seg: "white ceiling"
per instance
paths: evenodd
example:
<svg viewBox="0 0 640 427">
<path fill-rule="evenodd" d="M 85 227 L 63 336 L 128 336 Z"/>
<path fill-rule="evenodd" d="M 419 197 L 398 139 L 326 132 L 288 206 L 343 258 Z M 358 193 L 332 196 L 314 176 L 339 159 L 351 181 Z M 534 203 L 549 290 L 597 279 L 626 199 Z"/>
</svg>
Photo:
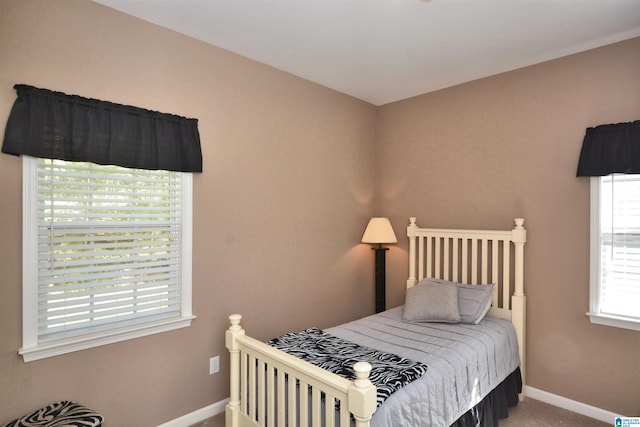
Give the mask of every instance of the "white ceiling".
<svg viewBox="0 0 640 427">
<path fill-rule="evenodd" d="M 380 105 L 634 37 L 640 36 L 640 0 L 93 0 L 99 3 L 288 72 L 376 105 Z"/>
</svg>

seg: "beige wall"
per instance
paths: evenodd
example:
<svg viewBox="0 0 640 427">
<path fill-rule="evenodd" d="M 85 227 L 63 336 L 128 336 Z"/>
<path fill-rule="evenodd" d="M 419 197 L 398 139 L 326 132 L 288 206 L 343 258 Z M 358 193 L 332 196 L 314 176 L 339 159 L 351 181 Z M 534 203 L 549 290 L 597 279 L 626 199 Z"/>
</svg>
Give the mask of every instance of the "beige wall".
<svg viewBox="0 0 640 427">
<path fill-rule="evenodd" d="M 519 216 L 526 219 L 528 241 L 525 250 L 525 291 L 528 297 L 527 344 L 527 378 L 530 386 L 607 410 L 635 416 L 640 414 L 640 333 L 592 324 L 587 317 L 589 281 L 589 178 L 575 178 L 580 150 L 586 127 L 640 119 L 640 38 L 383 106 L 379 110 L 378 137 L 379 202 L 382 214 L 389 215 L 396 229 L 406 226 L 408 215 L 417 216 L 419 225 L 438 227 L 501 228 L 510 226 L 512 219 Z M 407 241 L 400 239 L 399 247 L 390 251 L 388 271 L 388 299 L 391 306 L 403 304 Z"/>
<path fill-rule="evenodd" d="M 588 181 L 574 176 L 585 127 L 640 118 L 640 39 L 622 43 L 381 107 L 376 107 L 84 0 L 0 0 L 0 135 L 15 97 L 15 82 L 198 118 L 203 148 L 204 173 L 194 179 L 194 312 L 199 316 L 189 328 L 25 364 L 16 353 L 21 344 L 21 159 L 2 154 L 0 163 L 0 423 L 54 400 L 74 399 L 100 410 L 108 419 L 107 426 L 153 426 L 228 397 L 227 364 L 223 338 L 228 313 L 244 313 L 246 329 L 261 339 L 312 325 L 325 327 L 373 312 L 372 263 L 369 247 L 357 244 L 370 214 L 390 215 L 400 242 L 388 254 L 388 306 L 403 304 L 406 263 L 405 225 L 410 214 L 426 226 L 506 227 L 514 216 L 524 216 L 529 230 L 525 276 L 528 299 L 528 381 L 531 386 L 612 411 L 639 415 L 639 333 L 592 325 L 584 315 L 588 302 Z M 222 373 L 208 376 L 208 357 L 222 354 Z"/>
<path fill-rule="evenodd" d="M 0 0 L 0 135 L 16 96 L 12 85 L 20 83 L 198 118 L 204 159 L 204 172 L 194 178 L 193 308 L 198 317 L 189 328 L 24 364 L 16 351 L 21 345 L 21 159 L 1 153 L 0 157 L 0 424 L 48 403 L 71 398 L 101 411 L 111 427 L 153 426 L 228 398 L 228 359 L 223 339 L 229 313 L 244 313 L 246 329 L 263 339 L 312 325 L 324 327 L 374 312 L 372 251 L 358 243 L 369 216 L 373 213 L 375 107 L 363 102 L 85 0 Z M 208 375 L 208 358 L 221 354 L 221 374 Z"/>
</svg>

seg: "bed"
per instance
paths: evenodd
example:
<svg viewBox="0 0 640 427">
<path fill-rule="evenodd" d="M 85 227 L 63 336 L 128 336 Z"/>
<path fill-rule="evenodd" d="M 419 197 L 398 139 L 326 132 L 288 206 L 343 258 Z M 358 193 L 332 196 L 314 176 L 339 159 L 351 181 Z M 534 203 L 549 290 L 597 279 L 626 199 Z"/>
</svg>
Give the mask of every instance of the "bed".
<svg viewBox="0 0 640 427">
<path fill-rule="evenodd" d="M 525 380 L 525 334 L 524 249 L 526 234 L 523 219 L 515 218 L 515 226 L 508 230 L 465 230 L 420 228 L 412 216 L 406 229 L 409 242 L 407 292 L 406 305 L 321 331 L 309 330 L 315 334 L 325 334 L 358 347 L 425 367 L 423 374 L 405 384 L 382 400 L 379 393 L 386 385 L 375 388 L 376 361 L 358 361 L 352 364 L 352 379 L 333 373 L 268 344 L 247 336 L 240 323 L 242 316 L 235 314 L 229 317 L 231 324 L 226 333 L 226 344 L 230 354 L 230 398 L 226 410 L 226 427 L 267 426 L 351 426 L 361 427 L 402 426 L 497 425 L 497 418 L 505 416 L 503 406 L 514 404 Z M 462 323 L 460 317 L 451 320 L 432 319 L 429 310 L 442 311 L 448 316 L 447 304 L 431 304 L 433 289 L 450 291 L 456 285 L 458 296 L 489 292 L 487 306 L 479 316 L 480 305 L 475 305 L 473 317 Z M 466 303 L 459 299 L 460 316 Z M 427 314 L 420 307 L 431 305 Z"/>
</svg>

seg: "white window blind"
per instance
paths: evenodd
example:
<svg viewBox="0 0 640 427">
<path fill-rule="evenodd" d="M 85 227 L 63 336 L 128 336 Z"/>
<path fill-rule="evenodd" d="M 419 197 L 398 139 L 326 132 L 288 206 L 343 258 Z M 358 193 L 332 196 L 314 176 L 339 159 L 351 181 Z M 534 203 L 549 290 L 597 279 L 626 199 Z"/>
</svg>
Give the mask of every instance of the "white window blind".
<svg viewBox="0 0 640 427">
<path fill-rule="evenodd" d="M 26 338 L 28 346 L 41 346 L 78 337 L 94 336 L 119 330 L 190 316 L 190 272 L 185 272 L 184 245 L 191 243 L 191 236 L 185 236 L 184 203 L 183 173 L 164 171 L 140 170 L 111 166 L 43 159 L 37 159 L 37 181 L 35 187 L 35 251 L 35 307 L 36 337 Z M 189 280 L 186 296 L 184 279 Z"/>
<path fill-rule="evenodd" d="M 614 322 L 619 319 L 623 324 L 614 325 L 640 330 L 640 175 L 626 174 L 614 174 L 612 175 L 592 178 L 592 185 L 598 185 L 599 204 L 597 213 L 592 206 L 592 215 L 597 214 L 597 243 L 592 242 L 592 257 L 599 257 L 592 260 L 592 282 L 590 314 L 592 321 L 600 316 Z M 606 322 L 595 321 L 598 323 L 611 324 Z"/>
</svg>

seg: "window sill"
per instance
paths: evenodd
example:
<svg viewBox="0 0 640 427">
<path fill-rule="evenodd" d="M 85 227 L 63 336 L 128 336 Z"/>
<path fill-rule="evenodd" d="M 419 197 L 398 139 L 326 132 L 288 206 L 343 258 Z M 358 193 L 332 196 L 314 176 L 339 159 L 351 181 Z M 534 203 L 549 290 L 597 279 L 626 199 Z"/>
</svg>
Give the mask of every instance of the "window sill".
<svg viewBox="0 0 640 427">
<path fill-rule="evenodd" d="M 104 345 L 177 329 L 190 326 L 192 319 L 197 317 L 193 315 L 189 315 L 178 318 L 169 319 L 142 324 L 131 327 L 91 334 L 83 335 L 83 336 L 48 342 L 28 348 L 21 348 L 18 353 L 23 356 L 24 362 L 29 362 L 55 356 Z"/>
<path fill-rule="evenodd" d="M 591 323 L 620 328 L 638 331 L 640 331 L 640 321 L 638 320 L 625 317 L 606 315 L 599 313 L 590 313 L 585 313 L 589 316 Z"/>
</svg>

